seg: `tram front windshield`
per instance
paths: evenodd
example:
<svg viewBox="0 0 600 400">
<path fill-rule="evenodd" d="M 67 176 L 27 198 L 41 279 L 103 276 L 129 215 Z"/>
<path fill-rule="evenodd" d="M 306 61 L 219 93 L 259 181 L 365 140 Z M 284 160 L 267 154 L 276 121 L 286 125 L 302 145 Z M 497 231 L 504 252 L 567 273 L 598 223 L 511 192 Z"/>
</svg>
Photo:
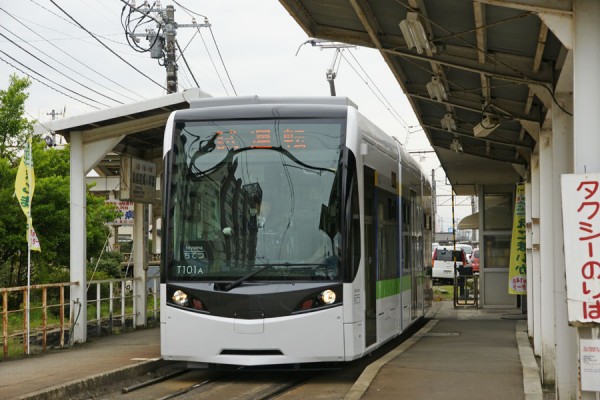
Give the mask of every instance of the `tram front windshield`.
<svg viewBox="0 0 600 400">
<path fill-rule="evenodd" d="M 340 159 L 345 127 L 344 121 L 336 119 L 274 119 L 275 120 L 189 121 L 177 123 L 175 127 L 168 179 L 166 250 L 167 278 L 172 281 L 234 281 L 253 273 L 251 281 L 292 281 L 341 280 L 339 260 L 340 242 Z"/>
</svg>

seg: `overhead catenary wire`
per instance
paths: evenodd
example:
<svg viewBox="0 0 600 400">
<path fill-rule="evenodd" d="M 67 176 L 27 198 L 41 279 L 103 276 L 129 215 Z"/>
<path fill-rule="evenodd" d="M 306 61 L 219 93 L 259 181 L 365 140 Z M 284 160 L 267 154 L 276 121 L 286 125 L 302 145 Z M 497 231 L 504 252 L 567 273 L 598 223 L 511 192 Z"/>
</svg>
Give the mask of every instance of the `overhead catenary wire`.
<svg viewBox="0 0 600 400">
<path fill-rule="evenodd" d="M 341 55 L 342 57 L 354 71 L 359 77 L 361 77 L 369 89 L 391 114 L 403 127 L 408 133 L 408 124 L 395 113 L 394 113 L 388 108 L 388 104 L 384 101 L 382 99 L 375 91 L 369 83 L 362 77 L 358 71 L 348 60 L 342 53 Z"/>
<path fill-rule="evenodd" d="M 399 118 L 406 129 L 409 130 L 410 126 L 393 106 L 367 72 L 362 66 L 351 50 L 349 48 L 348 51 L 351 56 L 363 72 L 367 78 L 373 85 L 381 97 L 387 105 L 387 109 L 394 114 Z"/>
<path fill-rule="evenodd" d="M 58 5 L 54 0 L 49 1 L 54 5 L 77 24 L 80 28 L 87 32 L 91 36 L 114 55 L 124 62 L 140 74 L 161 88 L 166 90 L 166 87 L 162 85 L 137 68 L 115 52 L 115 51 L 108 46 L 99 39 L 91 32 L 82 25 L 74 18 Z"/>
</svg>

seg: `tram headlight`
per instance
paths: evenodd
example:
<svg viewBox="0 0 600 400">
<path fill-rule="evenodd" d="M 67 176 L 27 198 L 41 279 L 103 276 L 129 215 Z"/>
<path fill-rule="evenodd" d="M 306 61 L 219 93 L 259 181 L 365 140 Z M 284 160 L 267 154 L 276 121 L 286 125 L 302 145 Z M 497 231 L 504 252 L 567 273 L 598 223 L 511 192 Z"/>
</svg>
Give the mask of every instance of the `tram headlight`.
<svg viewBox="0 0 600 400">
<path fill-rule="evenodd" d="M 319 309 L 324 307 L 333 306 L 337 304 L 341 304 L 342 300 L 342 296 L 341 287 L 338 289 L 334 288 L 318 291 L 304 298 L 296 307 L 294 311 L 297 312 L 302 312 Z"/>
<path fill-rule="evenodd" d="M 328 289 L 320 293 L 319 297 L 322 303 L 327 305 L 332 304 L 334 303 L 336 299 L 336 295 L 334 291 L 330 289 Z"/>
<path fill-rule="evenodd" d="M 174 303 L 180 306 L 187 306 L 189 303 L 189 299 L 188 295 L 184 292 L 180 290 L 176 290 L 173 294 L 172 299 Z"/>
</svg>

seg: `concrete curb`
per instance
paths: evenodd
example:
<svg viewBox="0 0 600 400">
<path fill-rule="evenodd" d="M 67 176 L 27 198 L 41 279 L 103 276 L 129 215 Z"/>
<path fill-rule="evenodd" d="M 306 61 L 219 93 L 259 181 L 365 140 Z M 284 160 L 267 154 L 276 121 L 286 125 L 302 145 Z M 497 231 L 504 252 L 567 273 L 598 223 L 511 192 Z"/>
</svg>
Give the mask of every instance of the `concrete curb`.
<svg viewBox="0 0 600 400">
<path fill-rule="evenodd" d="M 20 400 L 58 400 L 81 397 L 82 393 L 92 393 L 98 390 L 99 387 L 108 386 L 124 380 L 139 376 L 155 370 L 169 363 L 161 359 L 151 359 L 146 361 L 142 361 L 137 364 L 132 365 L 115 369 L 95 375 L 54 386 L 26 394 L 17 398 Z"/>
<path fill-rule="evenodd" d="M 435 320 L 431 320 L 414 335 L 406 340 L 396 348 L 368 366 L 359 377 L 345 396 L 344 400 L 360 400 L 381 368 L 390 361 L 398 356 L 415 344 L 418 340 L 429 332 L 435 325 L 439 321 Z"/>
<path fill-rule="evenodd" d="M 527 332 L 527 321 L 521 320 L 518 321 L 515 329 L 516 333 L 516 338 L 520 357 L 523 369 L 523 381 L 525 397 L 526 400 L 543 400 L 543 393 L 538 365 L 531 347 Z"/>
</svg>

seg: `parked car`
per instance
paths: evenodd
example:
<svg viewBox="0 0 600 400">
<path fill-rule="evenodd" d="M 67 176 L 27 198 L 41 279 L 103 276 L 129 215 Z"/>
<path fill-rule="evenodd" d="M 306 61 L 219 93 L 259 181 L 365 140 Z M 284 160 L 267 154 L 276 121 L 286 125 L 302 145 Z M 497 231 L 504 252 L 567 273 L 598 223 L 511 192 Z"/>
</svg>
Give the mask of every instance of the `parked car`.
<svg viewBox="0 0 600 400">
<path fill-rule="evenodd" d="M 435 250 L 439 245 L 439 243 L 435 242 L 433 243 L 432 244 L 432 256 L 433 258 L 433 254 Z"/>
<path fill-rule="evenodd" d="M 479 273 L 480 267 L 479 248 L 475 248 L 473 251 L 471 258 L 471 264 L 473 271 L 473 273 Z"/>
<path fill-rule="evenodd" d="M 434 251 L 432 265 L 433 265 L 432 272 L 432 278 L 435 280 L 449 281 L 454 279 L 454 265 L 456 260 L 456 267 L 467 266 L 466 255 L 464 249 L 457 247 L 455 251 L 453 246 L 438 246 Z"/>
<path fill-rule="evenodd" d="M 469 244 L 465 243 L 457 243 L 456 246 L 457 248 L 461 248 L 465 251 L 467 264 L 471 265 L 471 259 L 473 251 L 473 247 Z"/>
</svg>

